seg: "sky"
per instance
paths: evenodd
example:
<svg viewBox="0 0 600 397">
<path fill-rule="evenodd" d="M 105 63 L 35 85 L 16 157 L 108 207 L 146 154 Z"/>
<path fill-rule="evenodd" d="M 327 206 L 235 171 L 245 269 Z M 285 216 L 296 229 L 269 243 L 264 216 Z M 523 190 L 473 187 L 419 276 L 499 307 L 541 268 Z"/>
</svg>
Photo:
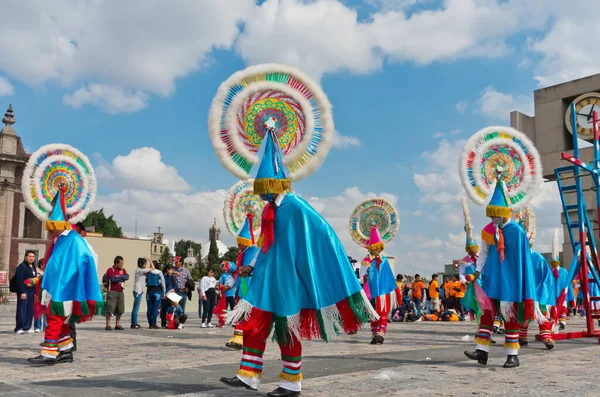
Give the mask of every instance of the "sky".
<svg viewBox="0 0 600 397">
<path fill-rule="evenodd" d="M 587 38 L 600 35 L 595 15 L 600 14 L 600 2 L 589 0 L 573 2 L 567 8 L 561 0 L 377 0 L 355 1 L 262 0 L 145 1 L 143 9 L 138 3 L 109 0 L 4 1 L 0 30 L 0 108 L 12 103 L 17 121 L 14 126 L 29 153 L 48 143 L 67 143 L 87 154 L 96 170 L 99 188 L 96 206 L 113 215 L 126 233 L 133 237 L 137 213 L 139 235 L 149 235 L 161 226 L 166 238 L 206 241 L 214 217 L 221 226 L 223 242 L 233 244 L 223 225 L 222 209 L 226 191 L 237 180 L 218 162 L 210 142 L 207 125 L 208 109 L 219 85 L 233 73 L 255 63 L 276 62 L 298 67 L 322 85 L 332 104 L 336 130 L 333 146 L 320 170 L 294 185 L 295 191 L 307 199 L 333 225 L 349 254 L 358 259 L 366 253 L 350 239 L 347 222 L 354 207 L 367 198 L 384 197 L 398 207 L 401 231 L 385 249 L 403 273 L 432 273 L 465 254 L 460 198 L 464 194 L 458 178 L 458 157 L 467 138 L 487 125 L 509 125 L 509 112 L 515 109 L 533 116 L 533 90 L 600 72 L 600 52 L 589 50 Z M 545 184 L 540 196 L 532 200 L 538 221 L 537 251 L 549 252 L 552 228 L 560 226 L 560 199 L 554 184 Z M 471 203 L 471 213 L 476 231 L 486 224 L 483 208 Z"/>
</svg>

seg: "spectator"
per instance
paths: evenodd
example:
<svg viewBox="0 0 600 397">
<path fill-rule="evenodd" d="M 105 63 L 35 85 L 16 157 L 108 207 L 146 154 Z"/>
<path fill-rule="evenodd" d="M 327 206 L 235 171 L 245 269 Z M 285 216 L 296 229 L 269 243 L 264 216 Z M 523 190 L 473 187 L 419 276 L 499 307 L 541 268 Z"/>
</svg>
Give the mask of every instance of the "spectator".
<svg viewBox="0 0 600 397">
<path fill-rule="evenodd" d="M 134 302 L 131 314 L 131 324 L 130 328 L 135 329 L 141 328 L 138 322 L 138 314 L 140 305 L 143 297 L 144 287 L 146 284 L 146 275 L 153 270 L 154 270 L 154 266 L 151 261 L 146 258 L 139 257 L 137 263 L 137 267 L 135 272 L 134 281 L 134 285 L 133 292 Z"/>
<path fill-rule="evenodd" d="M 404 304 L 407 304 L 411 301 L 411 297 L 410 288 L 408 285 L 404 285 L 404 287 L 402 293 L 402 300 Z"/>
<path fill-rule="evenodd" d="M 396 283 L 399 290 L 402 291 L 403 287 L 402 285 L 403 279 L 403 275 L 399 274 L 396 277 Z"/>
<path fill-rule="evenodd" d="M 414 280 L 412 284 L 412 299 L 415 305 L 416 316 L 420 318 L 422 313 L 422 307 L 421 309 L 423 294 L 423 290 L 425 287 L 423 282 L 422 282 L 419 274 L 415 274 Z"/>
<path fill-rule="evenodd" d="M 111 314 L 114 314 L 116 318 L 114 330 L 124 330 L 120 323 L 121 317 L 125 311 L 124 284 L 129 278 L 129 276 L 124 268 L 124 261 L 122 256 L 116 256 L 114 259 L 114 265 L 107 270 L 108 285 L 108 289 L 106 297 L 106 325 L 105 330 L 109 331 L 114 329 L 110 325 Z"/>
<path fill-rule="evenodd" d="M 146 275 L 146 283 L 147 291 L 146 295 L 147 303 L 147 317 L 150 329 L 158 329 L 157 323 L 159 308 L 161 305 L 161 300 L 165 297 L 167 292 L 166 290 L 164 274 L 159 270 L 155 269 L 159 262 L 153 262 L 154 269 Z"/>
<path fill-rule="evenodd" d="M 24 285 L 26 280 L 37 277 L 37 272 L 34 264 L 35 260 L 35 252 L 28 249 L 25 253 L 24 260 L 21 264 L 17 266 L 15 273 L 17 299 L 16 322 L 16 326 L 14 330 L 15 334 L 34 333 L 32 328 L 34 317 L 35 285 L 29 286 Z"/>
<path fill-rule="evenodd" d="M 176 290 L 178 294 L 183 298 L 179 303 L 184 313 L 185 313 L 186 303 L 188 298 L 187 296 L 190 291 L 186 288 L 186 284 L 189 280 L 193 282 L 191 274 L 189 270 L 183 266 L 182 262 L 180 259 L 175 262 L 175 267 L 174 274 L 177 286 Z"/>
<path fill-rule="evenodd" d="M 460 281 L 459 275 L 454 275 L 453 288 L 455 292 L 455 296 L 454 305 L 453 309 L 459 314 L 460 321 L 464 321 L 464 310 L 462 304 L 462 300 L 464 297 L 466 289 L 465 285 Z"/>
<path fill-rule="evenodd" d="M 444 311 L 448 310 L 450 306 L 451 288 L 451 283 L 448 275 L 444 277 L 444 282 L 442 286 L 443 296 L 442 302 L 444 307 L 443 308 Z"/>
<path fill-rule="evenodd" d="M 179 303 L 182 299 L 181 295 L 171 292 L 167 296 L 170 302 L 167 312 L 167 319 L 168 323 L 167 328 L 170 329 L 182 329 L 184 324 L 187 320 L 187 315 L 183 313 L 183 311 Z"/>
<path fill-rule="evenodd" d="M 212 316 L 214 307 L 215 307 L 217 294 L 216 287 L 217 281 L 214 277 L 214 271 L 209 268 L 208 275 L 203 277 L 200 284 L 200 289 L 199 291 L 202 296 L 203 304 L 202 322 L 201 327 L 204 328 L 208 327 L 211 328 L 213 327 L 211 323 Z"/>
<path fill-rule="evenodd" d="M 38 260 L 37 269 L 37 276 L 40 280 L 40 285 L 36 286 L 35 300 L 34 307 L 34 317 L 37 312 L 36 309 L 36 305 L 40 307 L 40 309 L 44 309 L 45 307 L 41 305 L 41 297 L 38 296 L 41 292 L 41 281 L 44 273 L 45 265 L 45 258 L 41 258 L 43 259 Z M 47 320 L 45 312 L 40 314 L 38 313 L 39 317 L 34 319 L 34 332 L 40 332 L 46 329 L 47 325 Z"/>
<path fill-rule="evenodd" d="M 430 306 L 431 312 L 438 312 L 441 310 L 440 305 L 440 300 L 439 296 L 440 294 L 440 290 L 439 285 L 437 280 L 438 278 L 438 274 L 432 274 L 432 280 L 429 284 L 428 290 L 429 294 L 430 302 Z"/>
<path fill-rule="evenodd" d="M 233 276 L 234 273 L 237 268 L 234 264 L 227 261 L 224 261 L 221 267 L 223 273 L 218 281 L 217 285 L 217 289 L 223 291 L 223 295 L 226 300 L 226 309 L 233 310 L 235 303 L 235 294 L 236 290 L 233 288 L 235 282 Z"/>
<path fill-rule="evenodd" d="M 174 273 L 174 269 L 173 265 L 167 264 L 163 270 L 163 275 L 166 294 L 173 292 L 177 292 L 176 289 L 177 288 L 175 278 L 173 274 Z M 166 318 L 168 309 L 170 304 L 170 300 L 164 295 L 161 301 L 160 318 L 161 316 L 161 328 L 167 328 L 167 322 Z"/>
</svg>

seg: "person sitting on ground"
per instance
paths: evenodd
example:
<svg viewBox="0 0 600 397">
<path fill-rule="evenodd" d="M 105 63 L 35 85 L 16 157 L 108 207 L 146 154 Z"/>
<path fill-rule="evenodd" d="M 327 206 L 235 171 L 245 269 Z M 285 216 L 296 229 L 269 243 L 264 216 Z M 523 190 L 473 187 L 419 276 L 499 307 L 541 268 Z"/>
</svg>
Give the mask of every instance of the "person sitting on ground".
<svg viewBox="0 0 600 397">
<path fill-rule="evenodd" d="M 170 304 L 167 310 L 167 323 L 168 321 L 167 329 L 183 329 L 183 325 L 187 320 L 187 314 L 184 314 L 183 309 L 179 304 L 182 298 L 182 296 L 171 291 L 167 296 L 170 302 Z"/>
</svg>

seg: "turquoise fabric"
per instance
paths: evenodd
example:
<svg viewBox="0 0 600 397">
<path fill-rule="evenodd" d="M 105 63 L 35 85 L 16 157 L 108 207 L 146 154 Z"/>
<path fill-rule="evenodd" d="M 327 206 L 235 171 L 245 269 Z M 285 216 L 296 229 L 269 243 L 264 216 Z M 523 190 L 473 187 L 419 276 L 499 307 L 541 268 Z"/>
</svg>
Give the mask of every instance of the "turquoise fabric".
<svg viewBox="0 0 600 397">
<path fill-rule="evenodd" d="M 385 256 L 381 256 L 381 262 L 377 270 L 376 259 L 371 259 L 371 265 L 367 271 L 368 284 L 372 298 L 373 298 L 388 294 L 395 290 L 397 287 L 396 281 L 392 271 L 388 260 Z"/>
<path fill-rule="evenodd" d="M 282 164 L 280 150 L 279 146 L 275 144 L 273 134 L 271 133 L 266 133 L 265 139 L 263 156 L 255 179 L 266 179 L 270 178 L 279 179 L 288 179 Z"/>
<path fill-rule="evenodd" d="M 277 316 L 292 316 L 298 314 L 301 309 L 320 309 L 337 303 L 360 291 L 361 288 L 343 247 L 333 229 L 322 216 L 303 199 L 292 193 L 287 193 L 280 206 L 275 208 L 274 233 L 274 243 L 266 253 L 260 251 L 257 257 L 252 279 L 245 300 L 256 308 L 273 313 Z"/>
<path fill-rule="evenodd" d="M 537 301 L 543 305 L 555 306 L 557 297 L 556 292 L 557 288 L 556 287 L 557 283 L 551 268 L 544 257 L 537 252 L 532 250 L 531 253 L 534 272 L 537 282 Z"/>
<path fill-rule="evenodd" d="M 50 258 L 47 263 L 41 287 L 48 292 L 54 302 L 76 301 L 80 302 L 89 301 L 103 301 L 94 258 L 84 239 L 76 232 L 69 230 L 59 236 L 54 245 Z"/>
<path fill-rule="evenodd" d="M 504 261 L 500 264 L 500 255 L 495 244 L 490 246 L 485 266 L 483 270 L 482 287 L 489 298 L 505 302 L 522 302 L 529 300 L 538 301 L 537 294 L 537 280 L 535 276 L 528 239 L 523 229 L 514 222 L 509 222 L 502 229 L 505 244 Z"/>
<path fill-rule="evenodd" d="M 244 277 L 238 276 L 236 279 L 235 289 L 236 293 L 239 298 L 244 298 L 246 294 L 252 278 L 251 276 Z M 255 246 L 251 246 L 244 249 L 242 259 L 241 266 L 249 266 L 256 257 L 259 251 L 259 249 Z"/>
</svg>

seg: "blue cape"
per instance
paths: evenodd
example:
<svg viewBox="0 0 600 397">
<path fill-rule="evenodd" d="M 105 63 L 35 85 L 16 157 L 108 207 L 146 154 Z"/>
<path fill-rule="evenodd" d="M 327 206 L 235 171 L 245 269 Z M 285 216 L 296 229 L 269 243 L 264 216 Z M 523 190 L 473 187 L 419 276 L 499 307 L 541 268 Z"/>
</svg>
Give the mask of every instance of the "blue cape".
<svg viewBox="0 0 600 397">
<path fill-rule="evenodd" d="M 361 291 L 361 287 L 340 241 L 332 228 L 322 216 L 303 199 L 292 193 L 287 193 L 280 205 L 275 209 L 274 230 L 274 242 L 266 253 L 260 251 L 257 257 L 251 283 L 244 299 L 254 307 L 281 317 L 295 316 L 302 309 L 321 309 L 335 304 Z"/>
<path fill-rule="evenodd" d="M 519 303 L 528 300 L 538 301 L 537 294 L 537 280 L 534 272 L 528 238 L 522 228 L 512 221 L 504 226 L 502 230 L 505 244 L 504 255 L 504 261 L 500 264 L 500 255 L 495 244 L 490 245 L 486 263 L 483 270 L 482 287 L 489 298 L 505 302 L 515 302 Z"/>
<path fill-rule="evenodd" d="M 51 295 L 52 302 L 85 302 L 90 301 L 103 302 L 97 271 L 93 255 L 84 239 L 77 233 L 72 230 L 65 234 L 61 234 L 56 241 L 47 264 L 42 282 L 42 288 Z"/>
<path fill-rule="evenodd" d="M 557 283 L 551 268 L 544 257 L 539 253 L 533 250 L 531 251 L 532 263 L 537 283 L 537 301 L 543 305 L 555 306 L 557 297 L 556 292 L 556 287 Z"/>
<path fill-rule="evenodd" d="M 371 264 L 367 270 L 368 284 L 372 298 L 378 297 L 383 295 L 387 295 L 398 288 L 395 278 L 388 260 L 385 256 L 381 256 L 381 262 L 377 270 L 376 259 L 372 259 Z"/>
</svg>

